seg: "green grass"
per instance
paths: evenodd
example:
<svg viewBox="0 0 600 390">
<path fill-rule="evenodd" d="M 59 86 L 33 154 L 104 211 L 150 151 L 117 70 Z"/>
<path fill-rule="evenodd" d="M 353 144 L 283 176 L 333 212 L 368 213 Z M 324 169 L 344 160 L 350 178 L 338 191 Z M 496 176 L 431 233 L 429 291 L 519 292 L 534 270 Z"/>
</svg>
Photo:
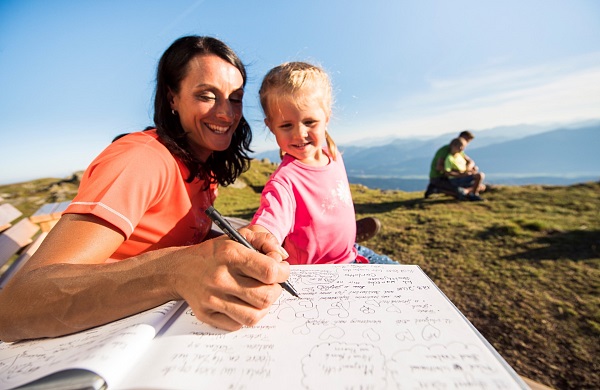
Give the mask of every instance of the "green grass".
<svg viewBox="0 0 600 390">
<path fill-rule="evenodd" d="M 77 192 L 78 182 L 75 177 L 67 180 L 62 180 L 50 178 L 39 179 L 27 182 L 4 185 L 0 185 L 0 196 L 5 202 L 10 203 L 22 212 L 24 216 L 30 216 L 40 207 L 46 203 L 61 202 L 71 200 Z"/>
<path fill-rule="evenodd" d="M 382 233 L 364 244 L 379 252 L 384 253 L 402 263 L 419 265 L 519 374 L 558 389 L 600 388 L 600 182 L 570 186 L 504 186 L 492 188 L 484 194 L 487 202 L 459 202 L 441 195 L 425 200 L 422 192 L 384 191 L 351 185 L 357 218 L 370 215 L 380 219 L 383 226 Z M 254 161 L 251 168 L 233 186 L 222 188 L 216 206 L 225 215 L 250 219 L 258 206 L 262 188 L 276 165 Z M 61 193 L 52 184 L 58 180 L 45 179 L 29 183 L 0 187 L 0 195 L 28 216 L 43 203 L 73 198 L 74 189 L 64 182 Z"/>
<path fill-rule="evenodd" d="M 422 192 L 384 191 L 351 185 L 357 218 L 374 215 L 382 221 L 383 231 L 365 245 L 402 263 L 419 265 L 519 374 L 558 389 L 599 388 L 600 379 L 600 182 L 571 186 L 505 186 L 492 188 L 484 194 L 487 202 L 459 202 L 442 195 L 425 200 Z M 250 219 L 259 204 L 260 192 L 274 165 L 254 162 L 251 170 L 242 176 L 238 188 L 222 188 L 216 204 L 223 214 Z"/>
</svg>

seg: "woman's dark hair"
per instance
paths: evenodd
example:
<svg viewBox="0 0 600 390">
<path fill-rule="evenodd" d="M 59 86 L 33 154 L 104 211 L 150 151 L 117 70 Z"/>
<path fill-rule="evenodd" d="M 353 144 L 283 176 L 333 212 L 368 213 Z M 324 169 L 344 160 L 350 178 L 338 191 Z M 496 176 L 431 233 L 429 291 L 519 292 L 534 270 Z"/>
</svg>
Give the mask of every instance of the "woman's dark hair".
<svg viewBox="0 0 600 390">
<path fill-rule="evenodd" d="M 178 115 L 173 115 L 170 103 L 170 93 L 178 93 L 181 81 L 186 77 L 189 62 L 198 56 L 211 54 L 219 57 L 237 68 L 241 72 L 244 87 L 247 79 L 244 65 L 232 49 L 217 38 L 197 36 L 186 36 L 176 40 L 163 54 L 158 64 L 154 108 L 154 120 L 160 141 L 167 147 L 172 154 L 180 159 L 189 168 L 190 176 L 185 180 L 190 182 L 196 177 L 208 183 L 217 183 L 224 186 L 231 184 L 244 172 L 250 167 L 250 158 L 247 153 L 252 151 L 250 147 L 252 136 L 251 129 L 246 119 L 242 116 L 238 126 L 235 130 L 229 147 L 223 151 L 214 151 L 208 159 L 204 162 L 195 157 L 191 150 L 186 133 L 182 126 Z"/>
</svg>

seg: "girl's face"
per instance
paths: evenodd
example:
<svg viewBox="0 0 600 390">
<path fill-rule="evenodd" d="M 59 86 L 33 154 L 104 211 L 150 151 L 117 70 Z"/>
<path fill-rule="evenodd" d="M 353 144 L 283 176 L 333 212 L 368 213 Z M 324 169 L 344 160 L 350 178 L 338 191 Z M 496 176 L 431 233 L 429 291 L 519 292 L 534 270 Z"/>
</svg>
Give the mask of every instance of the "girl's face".
<svg viewBox="0 0 600 390">
<path fill-rule="evenodd" d="M 328 157 L 323 154 L 322 149 L 325 142 L 325 134 L 329 119 L 329 114 L 322 105 L 322 96 L 314 91 L 307 91 L 299 101 L 293 96 L 279 96 L 270 103 L 268 116 L 264 121 L 274 135 L 281 150 L 307 165 L 320 166 L 326 165 L 329 161 Z"/>
<path fill-rule="evenodd" d="M 182 127 L 186 132 L 192 148 L 195 154 L 201 161 L 205 161 L 214 151 L 223 151 L 229 147 L 233 133 L 236 129 L 242 116 L 243 80 L 242 75 L 236 67 L 215 55 L 202 55 L 194 58 L 187 64 L 187 74 L 180 84 L 178 93 L 171 93 L 171 107 L 179 117 Z"/>
</svg>

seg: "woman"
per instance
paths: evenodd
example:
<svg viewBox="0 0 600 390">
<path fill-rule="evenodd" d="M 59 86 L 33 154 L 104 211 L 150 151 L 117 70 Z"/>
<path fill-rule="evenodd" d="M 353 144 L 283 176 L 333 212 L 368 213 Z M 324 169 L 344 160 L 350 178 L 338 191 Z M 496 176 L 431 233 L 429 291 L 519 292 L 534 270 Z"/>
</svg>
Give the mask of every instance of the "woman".
<svg viewBox="0 0 600 390">
<path fill-rule="evenodd" d="M 158 64 L 154 119 L 156 129 L 130 134 L 109 145 L 86 170 L 76 198 L 33 256 L 0 293 L 0 339 L 4 341 L 63 335 L 100 325 L 159 305 L 170 300 L 185 299 L 200 320 L 229 331 L 257 323 L 281 293 L 281 284 L 289 275 L 289 265 L 281 260 L 288 256 L 272 236 L 242 229 L 241 233 L 264 255 L 246 248 L 225 237 L 204 241 L 211 225 L 203 211 L 216 199 L 216 186 L 232 183 L 249 165 L 250 129 L 242 114 L 242 101 L 246 77 L 244 66 L 232 50 L 219 40 L 208 37 L 189 36 L 176 40 L 162 56 Z"/>
</svg>

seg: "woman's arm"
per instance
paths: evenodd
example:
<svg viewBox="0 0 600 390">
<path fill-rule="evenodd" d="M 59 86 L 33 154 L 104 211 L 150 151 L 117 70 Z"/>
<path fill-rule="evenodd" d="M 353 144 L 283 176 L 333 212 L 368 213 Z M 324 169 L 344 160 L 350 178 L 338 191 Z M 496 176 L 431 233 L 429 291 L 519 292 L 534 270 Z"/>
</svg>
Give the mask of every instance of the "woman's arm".
<svg viewBox="0 0 600 390">
<path fill-rule="evenodd" d="M 242 229 L 242 232 L 253 245 L 268 255 L 263 255 L 223 237 L 192 246 L 160 249 L 114 263 L 104 263 L 125 239 L 120 232 L 95 216 L 67 214 L 56 225 L 33 256 L 0 293 L 0 340 L 7 341 L 64 335 L 113 321 L 159 305 L 170 300 L 185 299 L 200 320 L 223 329 L 234 330 L 254 324 L 266 315 L 269 307 L 280 295 L 282 288 L 278 285 L 289 277 L 289 265 L 281 260 L 283 252 L 272 236 Z"/>
</svg>

